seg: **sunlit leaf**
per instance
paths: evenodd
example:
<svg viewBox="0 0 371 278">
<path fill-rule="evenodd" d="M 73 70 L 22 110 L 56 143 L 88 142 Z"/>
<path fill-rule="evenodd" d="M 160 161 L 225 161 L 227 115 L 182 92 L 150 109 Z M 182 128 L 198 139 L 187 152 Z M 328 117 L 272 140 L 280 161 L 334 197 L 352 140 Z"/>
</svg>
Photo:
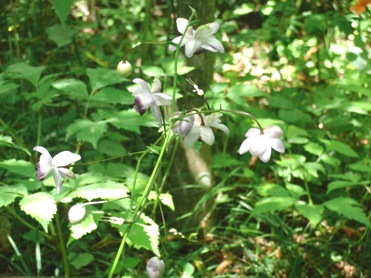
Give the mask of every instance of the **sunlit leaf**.
<svg viewBox="0 0 371 278">
<path fill-rule="evenodd" d="M 14 185 L 10 186 L 0 186 L 0 207 L 9 205 L 10 204 L 14 202 L 17 197 L 23 197 L 27 195 L 27 190 L 25 186 L 23 185 Z"/>
<path fill-rule="evenodd" d="M 78 253 L 70 252 L 68 257 L 71 264 L 72 265 L 78 270 L 83 267 L 89 265 L 94 260 L 94 256 L 92 254 L 88 253 Z"/>
<path fill-rule="evenodd" d="M 36 166 L 31 163 L 32 162 L 22 160 L 10 159 L 11 160 L 0 161 L 0 168 L 6 169 L 7 170 L 11 173 L 30 178 L 35 178 L 36 171 L 35 168 Z"/>
<path fill-rule="evenodd" d="M 93 91 L 96 91 L 104 87 L 122 82 L 127 79 L 125 79 L 115 70 L 103 68 L 88 68 L 87 70 L 87 74 L 89 78 L 92 88 Z"/>
<path fill-rule="evenodd" d="M 257 202 L 252 213 L 255 214 L 265 213 L 267 212 L 280 211 L 292 206 L 295 202 L 295 199 L 288 197 L 269 197 Z"/>
<path fill-rule="evenodd" d="M 94 122 L 90 120 L 83 119 L 79 119 L 74 122 L 67 127 L 67 131 L 66 135 L 67 141 L 71 136 L 75 136 L 78 139 L 82 141 L 88 142 L 92 144 L 95 149 L 96 149 L 98 140 L 103 136 L 107 129 L 107 123 L 102 121 L 98 122 Z"/>
<path fill-rule="evenodd" d="M 73 38 L 77 31 L 71 28 L 70 26 L 66 25 L 54 24 L 56 25 L 51 26 L 46 29 L 46 33 L 48 34 L 48 38 L 52 41 L 57 44 L 58 48 L 69 44 L 72 42 Z"/>
<path fill-rule="evenodd" d="M 96 182 L 96 183 L 80 187 L 79 187 L 67 197 L 73 198 L 77 197 L 84 198 L 90 201 L 94 199 L 112 199 L 123 198 L 128 196 L 128 188 L 121 183 L 116 183 L 111 181 L 107 181 Z"/>
<path fill-rule="evenodd" d="M 359 156 L 350 146 L 345 143 L 338 141 L 331 140 L 333 141 L 322 139 L 321 141 L 325 144 L 328 150 L 336 151 L 337 152 L 346 156 L 356 158 L 354 157 L 359 157 Z"/>
<path fill-rule="evenodd" d="M 7 77 L 8 77 L 12 79 L 25 79 L 29 81 L 36 87 L 40 79 L 42 73 L 46 67 L 44 66 L 34 67 L 24 63 L 17 63 L 11 65 L 7 68 L 5 72 Z"/>
<path fill-rule="evenodd" d="M 38 221 L 42 226 L 47 233 L 48 230 L 48 226 L 52 219 L 54 214 L 57 212 L 57 208 L 56 203 L 54 199 L 50 194 L 43 192 L 39 192 L 25 197 L 19 203 L 21 208 L 24 212 L 32 217 Z"/>
<path fill-rule="evenodd" d="M 322 205 L 318 205 L 300 204 L 296 204 L 295 206 L 299 213 L 309 220 L 312 226 L 313 227 L 317 226 L 317 225 L 322 219 L 323 211 L 324 209 Z"/>
<path fill-rule="evenodd" d="M 98 219 L 94 219 L 93 215 L 92 214 L 88 214 L 82 221 L 76 224 L 70 226 L 71 233 L 71 237 L 69 240 L 68 244 L 72 242 L 74 239 L 78 239 L 87 234 L 93 231 L 98 228 L 97 227 Z"/>
<path fill-rule="evenodd" d="M 57 89 L 63 92 L 63 94 L 64 94 L 68 95 L 74 99 L 86 99 L 88 96 L 87 88 L 85 84 L 81 81 L 77 79 L 70 78 L 66 78 L 66 79 L 59 80 L 55 82 L 53 82 L 52 86 Z"/>
</svg>

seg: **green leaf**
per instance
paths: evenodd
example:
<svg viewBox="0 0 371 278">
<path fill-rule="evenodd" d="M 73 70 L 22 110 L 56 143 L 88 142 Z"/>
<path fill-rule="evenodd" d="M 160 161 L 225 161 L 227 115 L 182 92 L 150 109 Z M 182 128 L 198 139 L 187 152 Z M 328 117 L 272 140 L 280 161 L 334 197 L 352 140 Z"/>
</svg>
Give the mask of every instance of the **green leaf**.
<svg viewBox="0 0 371 278">
<path fill-rule="evenodd" d="M 88 95 L 87 88 L 85 84 L 81 81 L 77 79 L 70 78 L 66 78 L 66 79 L 59 80 L 53 83 L 52 86 L 57 89 L 61 91 L 62 93 L 71 97 L 71 98 L 79 100 L 80 99 L 87 99 Z"/>
<path fill-rule="evenodd" d="M 68 245 L 73 241 L 80 238 L 86 234 L 87 234 L 93 231 L 98 228 L 97 224 L 99 220 L 99 218 L 95 219 L 92 214 L 88 214 L 82 221 L 76 224 L 70 226 L 71 236 L 67 244 Z"/>
<path fill-rule="evenodd" d="M 122 82 L 127 79 L 125 79 L 115 70 L 103 68 L 88 68 L 87 70 L 87 74 L 89 78 L 93 92 L 98 90 L 104 87 Z"/>
<path fill-rule="evenodd" d="M 14 185 L 10 186 L 1 186 L 0 189 L 0 207 L 9 205 L 9 204 L 13 203 L 16 198 L 18 197 L 22 197 L 27 195 L 27 190 L 25 186 L 23 185 Z"/>
<path fill-rule="evenodd" d="M 107 181 L 107 178 L 102 181 L 92 184 L 85 186 L 79 187 L 74 191 L 67 197 L 74 198 L 79 197 L 84 198 L 90 201 L 94 199 L 112 199 L 123 198 L 128 196 L 128 188 L 121 183 L 117 183 L 112 181 Z"/>
<path fill-rule="evenodd" d="M 280 211 L 291 206 L 295 203 L 295 199 L 288 197 L 269 197 L 271 198 L 266 198 L 256 203 L 253 211 L 251 212 L 254 214 L 258 214 L 268 212 L 272 212 L 278 210 Z"/>
<path fill-rule="evenodd" d="M 96 149 L 98 140 L 103 136 L 107 129 L 107 123 L 102 121 L 98 122 L 94 122 L 89 120 L 83 119 L 78 119 L 67 127 L 67 131 L 66 136 L 67 140 L 73 135 L 78 139 L 82 141 L 88 142 L 92 144 L 95 149 Z"/>
<path fill-rule="evenodd" d="M 173 211 L 175 211 L 175 209 L 172 195 L 168 193 L 161 193 L 159 198 L 162 204 L 166 205 L 168 207 Z M 157 195 L 155 191 L 151 191 L 148 197 L 148 200 L 157 200 Z"/>
<path fill-rule="evenodd" d="M 371 173 L 371 160 L 365 160 L 363 161 L 359 161 L 355 163 L 348 165 L 348 166 L 351 170 L 360 172 Z"/>
<path fill-rule="evenodd" d="M 103 115 L 102 112 L 99 117 L 105 117 L 109 123 L 118 128 L 134 132 L 140 135 L 140 126 L 153 127 L 158 127 L 158 123 L 157 123 L 149 112 L 141 116 L 134 110 L 130 110 L 115 112 L 105 111 Z"/>
<path fill-rule="evenodd" d="M 292 125 L 289 125 L 285 131 L 285 137 L 289 139 L 286 140 L 290 143 L 299 144 L 303 144 L 308 142 L 308 138 L 306 138 L 308 134 L 306 130 L 302 129 Z"/>
<path fill-rule="evenodd" d="M 315 227 L 320 222 L 322 218 L 323 210 L 324 209 L 322 205 L 318 205 L 300 204 L 296 204 L 295 206 L 299 213 L 305 217 L 310 221 L 312 227 Z"/>
<path fill-rule="evenodd" d="M 159 245 L 159 228 L 157 224 L 153 220 L 146 216 L 142 214 L 141 218 L 137 222 L 133 224 L 127 239 L 128 243 L 133 245 L 137 249 L 143 248 L 147 250 L 152 251 L 155 255 L 160 256 Z M 126 225 L 122 225 L 118 227 L 121 233 L 126 232 Z"/>
<path fill-rule="evenodd" d="M 141 68 L 144 74 L 150 76 L 155 77 L 159 77 L 164 76 L 164 70 L 162 68 L 155 66 L 142 66 Z"/>
<path fill-rule="evenodd" d="M 239 165 L 243 164 L 244 162 L 241 161 L 230 155 L 226 153 L 220 153 L 213 155 L 212 166 L 212 168 L 216 169 L 223 168 L 227 167 L 228 168 Z"/>
<path fill-rule="evenodd" d="M 66 20 L 68 14 L 70 13 L 71 7 L 75 0 L 62 0 L 64 1 L 58 0 L 52 0 L 55 11 L 61 22 L 62 23 L 64 23 Z"/>
<path fill-rule="evenodd" d="M 30 66 L 24 63 L 17 63 L 9 66 L 6 70 L 6 76 L 12 79 L 24 79 L 29 81 L 36 87 L 40 79 L 42 73 L 46 67 L 45 66 L 41 66 L 37 67 Z"/>
<path fill-rule="evenodd" d="M 57 208 L 56 203 L 54 199 L 50 194 L 44 192 L 40 192 L 24 197 L 20 202 L 20 206 L 23 211 L 27 214 L 36 219 L 43 227 L 46 232 L 48 231 L 48 224 L 52 221 L 53 215 L 57 212 Z"/>
<path fill-rule="evenodd" d="M 91 102 L 94 107 L 94 103 L 101 104 L 98 106 L 102 106 L 102 102 L 104 104 L 115 104 L 132 105 L 134 101 L 132 94 L 124 90 L 120 90 L 113 88 L 108 87 L 100 90 L 96 93 L 92 95 L 90 99 L 90 104 Z"/>
<path fill-rule="evenodd" d="M 355 182 L 340 180 L 342 181 L 334 181 L 330 183 L 327 185 L 327 189 L 326 194 L 327 194 L 336 189 L 357 185 L 357 183 L 353 183 Z"/>
<path fill-rule="evenodd" d="M 56 25 L 51 26 L 46 29 L 46 33 L 48 34 L 48 38 L 52 41 L 57 44 L 58 47 L 61 47 L 67 45 L 71 43 L 73 39 L 73 37 L 76 33 L 76 30 L 72 29 L 70 26 L 66 25 L 54 24 Z"/>
<path fill-rule="evenodd" d="M 89 253 L 81 253 L 77 254 L 73 252 L 70 252 L 68 256 L 70 263 L 78 270 L 83 267 L 89 265 L 94 260 L 94 256 Z"/>
<path fill-rule="evenodd" d="M 317 143 L 309 142 L 304 147 L 305 150 L 310 153 L 315 155 L 319 156 L 323 154 L 324 150 L 323 146 Z"/>
<path fill-rule="evenodd" d="M 1 161 L 0 164 L 0 168 L 6 169 L 7 170 L 11 173 L 13 173 L 24 177 L 31 178 L 35 178 L 35 167 L 32 163 L 27 161 L 21 160 L 10 159 L 10 160 Z"/>
<path fill-rule="evenodd" d="M 329 210 L 337 212 L 341 214 L 350 219 L 356 220 L 357 221 L 369 227 L 371 227 L 371 223 L 366 215 L 363 211 L 360 204 L 355 200 L 350 198 L 341 197 L 339 198 L 333 199 L 324 203 L 323 205 L 327 207 Z"/>
<path fill-rule="evenodd" d="M 227 98 L 231 100 L 236 104 L 241 105 L 247 105 L 247 99 L 250 97 L 257 97 L 262 96 L 266 97 L 268 95 L 267 94 L 263 92 L 256 87 L 243 84 L 239 84 L 232 86 L 227 95 Z"/>
<path fill-rule="evenodd" d="M 356 158 L 360 156 L 348 145 L 344 143 L 337 141 L 333 141 L 322 139 L 321 141 L 324 143 L 329 151 L 333 151 L 337 152 L 346 156 Z"/>
</svg>

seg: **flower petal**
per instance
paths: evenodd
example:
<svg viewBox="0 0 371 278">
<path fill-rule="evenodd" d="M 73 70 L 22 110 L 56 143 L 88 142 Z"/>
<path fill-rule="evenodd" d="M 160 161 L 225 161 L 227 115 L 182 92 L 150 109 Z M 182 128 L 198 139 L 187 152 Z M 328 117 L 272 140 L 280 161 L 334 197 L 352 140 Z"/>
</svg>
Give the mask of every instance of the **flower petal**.
<svg viewBox="0 0 371 278">
<path fill-rule="evenodd" d="M 272 138 L 276 138 L 280 139 L 282 135 L 282 133 L 283 133 L 281 128 L 277 126 L 273 126 L 266 128 L 264 131 L 264 132 L 268 137 Z"/>
<path fill-rule="evenodd" d="M 52 172 L 53 177 L 55 185 L 56 185 L 56 189 L 58 194 L 61 192 L 62 188 L 62 177 L 57 168 L 55 167 L 57 166 L 54 166 Z"/>
<path fill-rule="evenodd" d="M 265 163 L 266 163 L 270 160 L 271 156 L 271 148 L 269 147 L 267 147 L 263 153 L 259 155 L 259 159 Z"/>
<path fill-rule="evenodd" d="M 209 126 L 214 127 L 226 133 L 227 134 L 229 134 L 229 130 L 227 126 L 221 123 L 214 123 Z"/>
<path fill-rule="evenodd" d="M 249 151 L 251 143 L 250 140 L 251 142 L 251 138 L 248 138 L 244 140 L 241 145 L 238 151 L 239 154 L 241 155 Z"/>
<path fill-rule="evenodd" d="M 200 134 L 201 140 L 205 143 L 209 145 L 212 145 L 214 143 L 215 139 L 214 133 L 210 127 L 201 127 L 200 130 Z"/>
<path fill-rule="evenodd" d="M 263 155 L 267 148 L 270 148 L 267 143 L 267 139 L 262 135 L 257 135 L 259 136 L 254 136 L 250 137 L 251 141 L 250 149 L 250 153 L 254 156 L 259 156 Z"/>
<path fill-rule="evenodd" d="M 155 100 L 156 105 L 160 106 L 161 105 L 170 105 L 172 102 L 172 96 L 170 96 L 164 93 L 155 93 L 157 94 L 153 94 L 153 96 Z"/>
<path fill-rule="evenodd" d="M 195 32 L 195 38 L 199 40 L 203 40 L 203 39 L 208 37 L 212 35 L 213 35 L 213 30 L 210 26 L 210 24 L 206 24 L 198 27 Z"/>
<path fill-rule="evenodd" d="M 142 115 L 147 111 L 150 106 L 156 103 L 156 101 L 153 95 L 150 93 L 143 90 L 142 93 L 136 95 L 135 99 L 134 100 L 134 109 L 141 115 Z"/>
<path fill-rule="evenodd" d="M 64 151 L 57 154 L 57 155 L 53 157 L 52 162 L 56 167 L 66 166 L 77 161 L 81 159 L 81 157 L 79 154 L 73 153 L 69 151 Z"/>
<path fill-rule="evenodd" d="M 251 128 L 246 132 L 245 137 L 250 137 L 255 135 L 259 135 L 260 133 L 260 129 L 256 128 Z"/>
<path fill-rule="evenodd" d="M 179 36 L 175 38 L 171 41 L 175 44 L 179 44 L 180 40 L 181 40 L 182 36 Z M 177 48 L 173 45 L 169 45 L 168 48 L 170 51 L 175 51 L 176 49 Z M 183 38 L 182 44 L 184 45 L 185 41 Z M 182 46 L 181 44 L 180 48 Z"/>
<path fill-rule="evenodd" d="M 39 181 L 43 181 L 45 177 L 49 174 L 52 169 L 52 167 L 50 165 L 46 164 L 42 164 L 39 162 L 38 164 L 37 162 L 36 172 L 37 176 L 39 180 Z"/>
<path fill-rule="evenodd" d="M 150 108 L 151 112 L 153 116 L 157 121 L 159 124 L 160 126 L 163 122 L 163 121 L 160 108 L 156 105 L 151 105 Z"/>
<path fill-rule="evenodd" d="M 271 147 L 276 151 L 280 153 L 284 153 L 285 152 L 285 148 L 282 141 L 280 139 L 274 138 L 270 138 L 269 141 Z"/>
<path fill-rule="evenodd" d="M 151 92 L 147 82 L 146 83 L 143 79 L 139 78 L 136 78 L 132 81 L 137 84 L 138 84 L 146 91 L 150 93 Z"/>
<path fill-rule="evenodd" d="M 154 81 L 153 81 L 151 93 L 153 94 L 155 93 L 159 93 L 161 89 L 162 83 L 161 85 L 161 81 L 157 78 L 154 78 Z"/>
<path fill-rule="evenodd" d="M 38 164 L 37 165 L 37 175 L 39 180 L 41 181 L 49 174 L 52 169 L 52 158 L 50 154 L 46 148 L 39 146 L 37 146 L 32 149 L 41 153 Z"/>
<path fill-rule="evenodd" d="M 185 55 L 189 58 L 193 56 L 196 51 L 200 49 L 202 43 L 199 41 L 195 39 L 192 39 L 187 42 L 185 46 Z"/>
<path fill-rule="evenodd" d="M 58 170 L 62 177 L 73 179 L 75 179 L 76 176 L 75 175 L 72 171 L 66 168 L 58 168 Z"/>
<path fill-rule="evenodd" d="M 188 24 L 188 20 L 183 18 L 178 18 L 176 21 L 177 28 L 180 33 L 183 34 L 184 34 L 186 28 Z M 190 28 L 192 28 L 191 26 Z"/>
<path fill-rule="evenodd" d="M 200 127 L 196 125 L 194 125 L 191 130 L 189 134 L 188 135 L 184 137 L 184 144 L 186 148 L 192 148 L 194 144 L 198 139 L 200 136 Z"/>
<path fill-rule="evenodd" d="M 224 47 L 220 41 L 213 37 L 208 37 L 210 38 L 206 38 L 201 46 L 203 48 L 212 52 L 218 52 L 224 53 Z"/>
</svg>

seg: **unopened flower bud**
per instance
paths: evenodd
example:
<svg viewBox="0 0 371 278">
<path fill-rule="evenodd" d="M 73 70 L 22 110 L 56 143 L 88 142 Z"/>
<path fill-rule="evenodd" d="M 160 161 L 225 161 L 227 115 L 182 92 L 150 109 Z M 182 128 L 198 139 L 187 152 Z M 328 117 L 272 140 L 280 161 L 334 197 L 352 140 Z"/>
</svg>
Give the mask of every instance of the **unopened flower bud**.
<svg viewBox="0 0 371 278">
<path fill-rule="evenodd" d="M 195 119 L 194 115 L 185 115 L 175 122 L 172 128 L 172 130 L 174 134 L 178 134 L 179 136 L 184 137 L 189 134 L 191 130 L 194 123 L 194 119 Z M 178 118 L 180 116 L 180 112 L 176 112 L 174 115 L 174 118 Z"/>
<path fill-rule="evenodd" d="M 75 224 L 81 221 L 85 217 L 86 211 L 85 207 L 84 206 L 80 204 L 75 204 L 77 205 L 72 206 L 69 211 L 68 213 L 68 217 L 71 224 Z"/>
<path fill-rule="evenodd" d="M 120 61 L 118 65 L 117 64 L 117 69 L 118 73 L 119 73 L 124 77 L 129 77 L 132 72 L 132 68 L 131 64 L 127 61 Z"/>
<path fill-rule="evenodd" d="M 152 257 L 147 263 L 146 267 L 147 273 L 150 278 L 158 278 L 164 273 L 165 269 L 165 265 L 164 261 L 156 256 L 154 257 Z"/>
</svg>

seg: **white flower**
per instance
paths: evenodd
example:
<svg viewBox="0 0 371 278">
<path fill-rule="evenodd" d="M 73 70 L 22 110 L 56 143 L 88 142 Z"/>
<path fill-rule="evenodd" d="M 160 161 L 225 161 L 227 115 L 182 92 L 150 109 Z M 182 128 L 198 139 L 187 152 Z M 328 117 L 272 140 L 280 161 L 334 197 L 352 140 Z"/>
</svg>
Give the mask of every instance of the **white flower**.
<svg viewBox="0 0 371 278">
<path fill-rule="evenodd" d="M 134 108 L 141 116 L 150 108 L 152 114 L 161 126 L 163 122 L 159 106 L 164 105 L 170 105 L 172 102 L 172 97 L 166 94 L 160 92 L 161 88 L 161 81 L 157 78 L 154 79 L 152 87 L 152 91 L 143 79 L 137 78 L 133 80 L 133 82 L 142 86 L 133 92 L 133 94 L 135 97 L 134 104 Z"/>
<path fill-rule="evenodd" d="M 190 114 L 192 115 L 182 115 L 182 117 L 173 124 L 172 130 L 174 134 L 178 134 L 180 137 L 184 137 L 189 134 L 193 126 L 195 118 L 194 115 Z M 180 112 L 175 112 L 174 117 L 174 118 L 178 118 L 181 114 Z"/>
<path fill-rule="evenodd" d="M 256 128 L 250 128 L 245 135 L 247 138 L 243 142 L 240 147 L 239 151 L 238 151 L 241 155 L 247 152 L 250 152 L 252 156 L 259 156 L 260 160 L 266 163 L 270 160 L 271 156 L 271 150 L 272 148 L 278 152 L 284 153 L 285 149 L 283 144 L 281 140 L 282 132 L 281 128 L 277 126 L 272 126 L 267 128 L 261 133 L 260 129 Z"/>
<path fill-rule="evenodd" d="M 147 263 L 146 267 L 147 273 L 150 278 L 158 278 L 164 273 L 165 269 L 165 264 L 163 260 L 157 257 L 152 257 Z"/>
<path fill-rule="evenodd" d="M 188 135 L 184 137 L 184 145 L 188 148 L 192 147 L 195 142 L 200 139 L 205 143 L 209 145 L 213 144 L 215 140 L 215 137 L 211 127 L 213 127 L 221 130 L 227 134 L 229 133 L 228 127 L 221 123 L 221 121 L 219 118 L 223 115 L 218 112 L 217 113 L 213 113 L 207 116 L 195 114 L 194 124 L 191 130 Z"/>
<path fill-rule="evenodd" d="M 188 24 L 188 20 L 183 18 L 178 18 L 176 21 L 178 31 L 182 34 L 186 33 L 180 46 L 180 47 L 185 46 L 185 55 L 189 58 L 196 54 L 200 53 L 203 49 L 213 52 L 219 52 L 223 53 L 224 49 L 223 45 L 216 39 L 214 35 L 219 29 L 219 24 L 215 22 L 203 25 L 199 27 L 194 31 L 192 26 L 189 26 L 186 31 L 186 28 Z M 173 43 L 178 44 L 181 40 L 182 36 L 179 36 L 172 40 Z M 171 51 L 175 51 L 177 48 L 170 44 L 169 49 Z"/>
<path fill-rule="evenodd" d="M 41 153 L 39 161 L 37 165 L 37 175 L 39 180 L 42 181 L 51 171 L 54 181 L 57 188 L 57 193 L 60 193 L 62 186 L 62 177 L 70 178 L 74 179 L 75 177 L 74 173 L 70 170 L 64 167 L 81 159 L 81 155 L 73 153 L 69 151 L 64 151 L 59 153 L 52 158 L 47 149 L 41 146 L 37 146 L 32 149 Z"/>
</svg>

